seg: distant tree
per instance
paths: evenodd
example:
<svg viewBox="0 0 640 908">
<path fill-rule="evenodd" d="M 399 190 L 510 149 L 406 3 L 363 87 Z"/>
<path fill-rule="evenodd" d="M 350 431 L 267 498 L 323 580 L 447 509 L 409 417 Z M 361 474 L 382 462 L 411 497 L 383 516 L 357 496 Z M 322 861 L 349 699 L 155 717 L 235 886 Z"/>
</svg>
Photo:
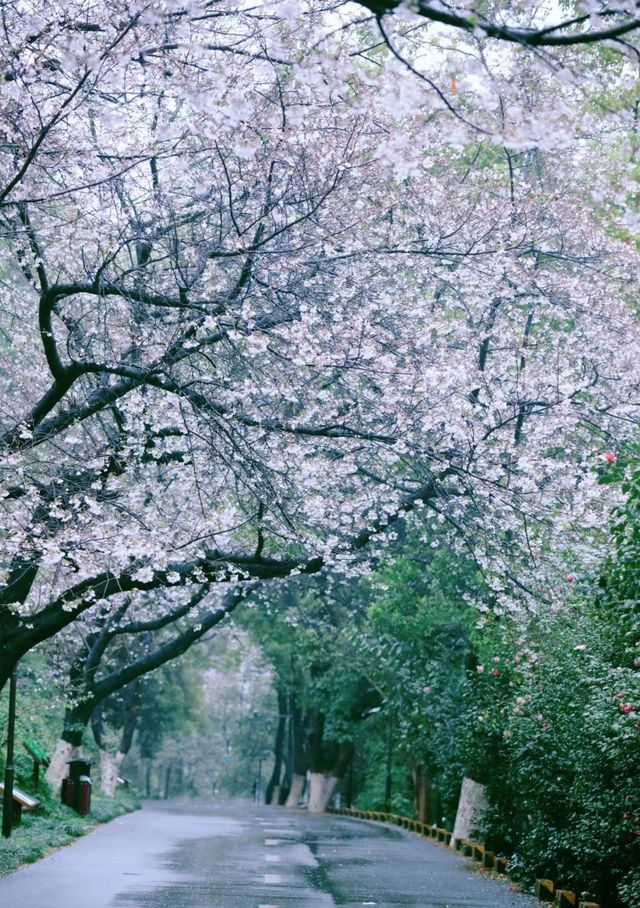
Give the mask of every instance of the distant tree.
<svg viewBox="0 0 640 908">
<path fill-rule="evenodd" d="M 206 702 L 204 697 L 201 671 L 188 660 L 177 660 L 167 664 L 141 681 L 142 687 L 135 742 L 135 757 L 140 759 L 145 770 L 143 779 L 139 779 L 139 783 L 148 797 L 167 797 L 183 793 L 180 786 L 190 783 L 185 776 L 186 762 L 191 754 L 194 737 L 202 747 L 206 746 L 203 733 L 208 730 Z M 203 784 L 199 774 L 196 783 Z M 202 751 L 200 751 L 200 765 L 202 762 Z M 210 793 L 203 788 L 201 793 Z"/>
<path fill-rule="evenodd" d="M 69 704 L 66 709 L 63 730 L 47 771 L 47 780 L 58 787 L 66 772 L 67 761 L 82 744 L 86 727 L 91 722 L 100 752 L 102 789 L 105 794 L 114 795 L 118 767 L 130 748 L 135 725 L 124 724 L 124 739 L 127 745 L 114 756 L 104 744 L 102 713 L 103 704 L 123 690 L 136 698 L 139 679 L 183 655 L 212 629 L 229 616 L 250 590 L 246 587 L 228 592 L 223 601 L 216 606 L 202 604 L 210 590 L 205 584 L 183 602 L 163 610 L 156 618 L 137 617 L 130 597 L 115 611 L 99 617 L 83 638 L 71 659 L 68 688 Z"/>
</svg>

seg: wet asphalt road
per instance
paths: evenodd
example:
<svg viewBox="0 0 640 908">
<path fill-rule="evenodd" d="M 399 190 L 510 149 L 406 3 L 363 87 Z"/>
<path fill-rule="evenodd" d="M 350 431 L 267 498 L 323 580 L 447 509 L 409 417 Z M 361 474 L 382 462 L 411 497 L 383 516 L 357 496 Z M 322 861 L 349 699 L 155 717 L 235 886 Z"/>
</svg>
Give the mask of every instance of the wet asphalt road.
<svg viewBox="0 0 640 908">
<path fill-rule="evenodd" d="M 236 802 L 218 803 L 186 801 L 146 803 L 144 810 L 113 821 L 41 861 L 0 880 L 0 908 L 246 908 L 328 908 L 332 906 L 420 906 L 424 908 L 532 908 L 540 902 L 511 890 L 504 882 L 487 879 L 472 870 L 465 858 L 392 826 L 330 816 L 309 816 L 304 812 Z"/>
</svg>

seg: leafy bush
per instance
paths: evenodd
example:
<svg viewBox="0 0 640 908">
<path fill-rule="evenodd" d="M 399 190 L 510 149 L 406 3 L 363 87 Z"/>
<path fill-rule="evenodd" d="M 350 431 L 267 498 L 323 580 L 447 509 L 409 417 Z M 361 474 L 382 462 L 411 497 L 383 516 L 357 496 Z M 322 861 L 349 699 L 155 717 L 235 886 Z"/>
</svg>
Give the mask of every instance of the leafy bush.
<svg viewBox="0 0 640 908">
<path fill-rule="evenodd" d="M 603 482 L 620 481 L 626 497 L 612 526 L 613 552 L 601 567 L 598 579 L 573 592 L 574 577 L 567 577 L 567 601 L 561 610 L 530 622 L 511 671 L 511 697 L 496 704 L 494 711 L 495 732 L 502 738 L 501 752 L 489 762 L 488 791 L 492 806 L 486 818 L 486 838 L 495 845 L 497 841 L 513 853 L 511 872 L 527 882 L 543 875 L 609 906 L 640 907 L 640 795 L 634 781 L 640 761 L 640 605 L 637 588 L 640 577 L 640 463 L 618 463 L 602 476 Z"/>
<path fill-rule="evenodd" d="M 502 714 L 503 747 L 500 760 L 492 762 L 488 790 L 493 807 L 486 820 L 488 840 L 508 836 L 513 856 L 511 872 L 529 882 L 538 877 L 550 877 L 569 889 L 589 892 L 610 906 L 626 874 L 640 858 L 636 826 L 637 794 L 629 780 L 640 761 L 640 742 L 637 713 L 627 707 L 640 702 L 640 673 L 609 663 L 603 623 L 590 604 L 580 600 L 536 629 L 537 648 L 534 661 L 515 677 L 511 705 Z"/>
</svg>

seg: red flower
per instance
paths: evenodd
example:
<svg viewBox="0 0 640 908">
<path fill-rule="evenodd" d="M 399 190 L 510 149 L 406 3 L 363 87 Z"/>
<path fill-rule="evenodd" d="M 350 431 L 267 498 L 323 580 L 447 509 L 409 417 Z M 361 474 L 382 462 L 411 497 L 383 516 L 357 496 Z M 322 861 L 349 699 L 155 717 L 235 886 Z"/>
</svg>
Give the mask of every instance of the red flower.
<svg viewBox="0 0 640 908">
<path fill-rule="evenodd" d="M 495 677 L 498 677 L 500 674 L 500 670 L 496 668 L 495 668 L 491 670 L 490 674 Z"/>
<path fill-rule="evenodd" d="M 613 452 L 609 451 L 602 454 L 602 459 L 607 463 L 615 463 L 617 459 L 617 455 Z"/>
<path fill-rule="evenodd" d="M 574 575 L 570 574 L 567 574 L 565 579 L 566 579 L 567 582 L 573 582 L 575 578 L 574 579 Z"/>
<path fill-rule="evenodd" d="M 619 709 L 621 713 L 626 714 L 631 712 L 634 710 L 634 706 L 632 704 L 628 703 L 622 703 L 619 705 Z"/>
</svg>

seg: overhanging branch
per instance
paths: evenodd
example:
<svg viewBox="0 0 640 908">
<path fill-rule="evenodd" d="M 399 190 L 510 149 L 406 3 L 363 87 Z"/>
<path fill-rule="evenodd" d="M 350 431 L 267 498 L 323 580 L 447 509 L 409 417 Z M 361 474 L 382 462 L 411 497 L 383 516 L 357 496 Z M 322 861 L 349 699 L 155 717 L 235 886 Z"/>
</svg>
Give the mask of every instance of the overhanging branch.
<svg viewBox="0 0 640 908">
<path fill-rule="evenodd" d="M 443 5 L 434 5 L 423 0 L 416 0 L 407 7 L 414 13 L 426 19 L 460 30 L 528 47 L 555 47 L 591 44 L 618 39 L 635 31 L 640 28 L 640 18 L 627 16 L 614 9 L 599 11 L 599 19 L 622 18 L 621 22 L 608 28 L 587 28 L 579 31 L 575 29 L 590 23 L 590 16 L 584 15 L 563 20 L 555 25 L 537 29 L 518 28 L 500 25 L 487 19 L 480 11 L 473 9 L 466 15 L 462 15 Z M 407 6 L 402 0 L 355 0 L 378 17 L 395 12 L 399 8 Z"/>
</svg>

